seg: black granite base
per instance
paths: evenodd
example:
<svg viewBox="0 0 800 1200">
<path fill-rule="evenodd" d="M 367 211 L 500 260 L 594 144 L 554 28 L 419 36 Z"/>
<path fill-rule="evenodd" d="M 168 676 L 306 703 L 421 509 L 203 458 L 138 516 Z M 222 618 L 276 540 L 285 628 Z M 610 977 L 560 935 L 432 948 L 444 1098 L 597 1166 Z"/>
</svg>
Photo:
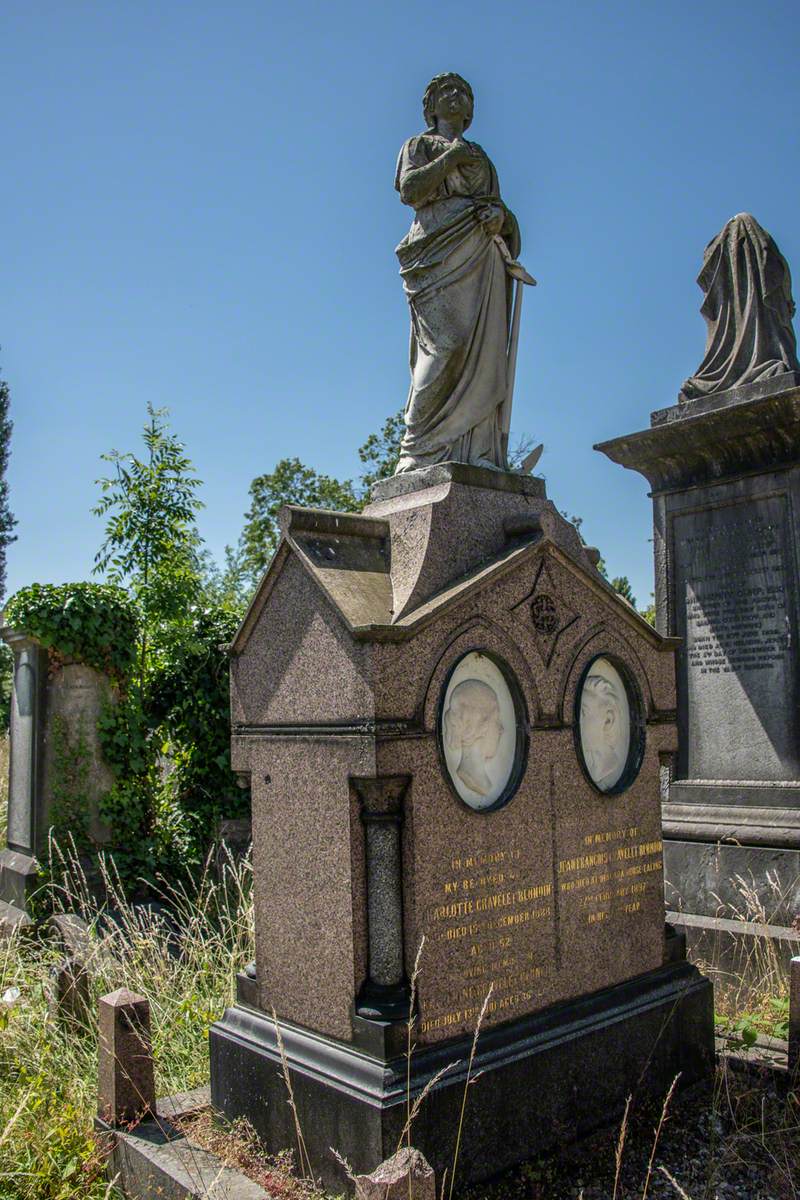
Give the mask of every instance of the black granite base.
<svg viewBox="0 0 800 1200">
<path fill-rule="evenodd" d="M 687 963 L 676 963 L 633 980 L 482 1033 L 472 1073 L 481 1077 L 469 1088 L 458 1169 L 459 1182 L 481 1181 L 535 1154 L 583 1136 L 619 1118 L 627 1096 L 662 1098 L 678 1072 L 684 1085 L 709 1075 L 714 1062 L 712 985 Z M 285 1022 L 279 1024 L 299 1118 L 313 1167 L 329 1189 L 348 1189 L 348 1181 L 330 1150 L 334 1147 L 360 1173 L 368 1172 L 396 1150 L 407 1113 L 406 1058 L 399 1056 L 387 1060 Z M 273 1019 L 260 1011 L 237 1003 L 210 1032 L 212 1104 L 229 1118 L 247 1117 L 270 1152 L 297 1144 Z M 440 1068 L 455 1063 L 425 1099 L 413 1130 L 413 1141 L 438 1173 L 451 1168 L 472 1038 L 464 1037 L 413 1052 L 411 1076 L 411 1102 Z M 376 1038 L 374 1044 L 392 1045 L 391 1039 Z"/>
</svg>

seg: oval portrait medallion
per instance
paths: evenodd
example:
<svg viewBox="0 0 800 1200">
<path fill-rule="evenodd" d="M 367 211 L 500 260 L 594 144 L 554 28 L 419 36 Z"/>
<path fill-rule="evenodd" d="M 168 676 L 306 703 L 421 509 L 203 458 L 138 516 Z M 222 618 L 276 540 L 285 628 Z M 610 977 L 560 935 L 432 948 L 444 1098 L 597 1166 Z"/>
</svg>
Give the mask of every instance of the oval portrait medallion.
<svg viewBox="0 0 800 1200">
<path fill-rule="evenodd" d="M 526 726 L 522 699 L 510 671 L 504 670 L 493 657 L 478 651 L 470 651 L 459 660 L 450 674 L 445 686 L 439 713 L 439 741 L 445 772 L 453 788 L 462 801 L 477 812 L 501 807 L 511 798 L 519 782 L 524 764 L 526 744 Z"/>
<path fill-rule="evenodd" d="M 637 705 L 632 708 L 631 693 L 618 669 L 606 658 L 601 656 L 592 661 L 584 674 L 579 690 L 576 704 L 579 730 L 579 746 L 585 770 L 596 787 L 602 792 L 620 791 L 630 783 L 638 772 L 642 751 L 640 731 L 643 727 Z"/>
</svg>

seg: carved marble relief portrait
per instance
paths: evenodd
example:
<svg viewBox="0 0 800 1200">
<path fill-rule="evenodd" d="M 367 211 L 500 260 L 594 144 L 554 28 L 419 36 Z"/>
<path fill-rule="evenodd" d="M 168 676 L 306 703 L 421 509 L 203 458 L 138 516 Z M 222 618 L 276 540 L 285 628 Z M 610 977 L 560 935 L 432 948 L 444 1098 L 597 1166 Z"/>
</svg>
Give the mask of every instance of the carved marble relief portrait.
<svg viewBox="0 0 800 1200">
<path fill-rule="evenodd" d="M 631 758 L 632 713 L 626 686 L 619 672 L 608 659 L 601 657 L 593 661 L 582 682 L 578 703 L 580 747 L 586 771 L 598 789 L 605 792 L 615 789 L 622 779 Z"/>
<path fill-rule="evenodd" d="M 501 805 L 509 799 L 518 780 L 524 749 L 525 730 L 519 714 L 519 706 L 503 672 L 492 657 L 472 650 L 460 659 L 447 682 L 441 707 L 439 737 L 446 772 L 456 793 L 470 807 L 476 810 L 487 810 Z"/>
</svg>

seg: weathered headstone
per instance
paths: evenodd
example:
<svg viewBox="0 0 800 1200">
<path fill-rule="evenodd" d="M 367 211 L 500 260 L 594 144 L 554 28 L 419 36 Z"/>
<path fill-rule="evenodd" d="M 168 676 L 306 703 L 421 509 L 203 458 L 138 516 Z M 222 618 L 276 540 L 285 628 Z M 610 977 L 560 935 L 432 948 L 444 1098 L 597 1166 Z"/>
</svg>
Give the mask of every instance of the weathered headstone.
<svg viewBox="0 0 800 1200">
<path fill-rule="evenodd" d="M 44 701 L 47 671 L 47 654 L 35 639 L 5 629 L 4 636 L 14 655 L 13 680 L 10 714 L 10 749 L 7 845 L 0 853 L 0 929 L 30 924 L 29 898 L 36 885 L 37 870 L 36 855 L 41 838 L 44 821 L 40 803 L 44 728 Z"/>
<path fill-rule="evenodd" d="M 562 1121 L 580 1135 L 612 1117 L 641 1078 L 663 1093 L 679 1070 L 686 1081 L 704 1073 L 712 1058 L 711 986 L 665 944 L 659 770 L 676 746 L 673 644 L 656 633 L 601 578 L 575 531 L 546 498 L 542 480 L 450 462 L 381 482 L 361 516 L 291 508 L 283 511 L 281 543 L 232 648 L 233 765 L 252 780 L 257 978 L 240 978 L 239 1001 L 211 1031 L 212 1098 L 229 1117 L 247 1116 L 271 1150 L 294 1144 L 294 1128 L 281 1074 L 274 1010 L 312 1163 L 332 1187 L 347 1185 L 328 1149 L 333 1146 L 363 1175 L 395 1152 L 406 1114 L 406 1028 L 413 963 L 423 938 L 411 1072 L 412 1101 L 441 1066 L 459 1061 L 427 1098 L 412 1139 L 437 1172 L 449 1167 L 473 1030 L 491 985 L 463 1129 L 459 1179 L 480 1179 L 551 1143 Z"/>
<path fill-rule="evenodd" d="M 98 1115 L 109 1125 L 130 1125 L 156 1113 L 156 1103 L 150 1023 L 150 1012 L 148 999 L 122 988 L 101 998 L 99 1004 L 98 1080 Z"/>
<path fill-rule="evenodd" d="M 800 911 L 800 679 L 798 671 L 798 505 L 800 501 L 800 376 L 791 321 L 794 310 L 788 268 L 771 238 L 745 213 L 733 219 L 709 246 L 700 283 L 708 293 L 703 311 L 709 326 L 707 355 L 674 407 L 652 413 L 651 428 L 597 446 L 614 461 L 645 474 L 651 486 L 654 506 L 657 626 L 663 634 L 679 636 L 677 690 L 680 749 L 672 768 L 664 812 L 667 907 L 691 915 L 690 940 L 715 939 L 718 920 L 745 918 L 788 928 Z"/>
<path fill-rule="evenodd" d="M 97 802 L 113 783 L 113 774 L 103 758 L 96 724 L 105 703 L 115 703 L 115 694 L 107 677 L 79 662 L 64 662 L 50 672 L 47 652 L 36 639 L 7 628 L 0 632 L 14 654 L 14 666 L 10 726 L 10 766 L 7 847 L 0 852 L 0 929 L 29 923 L 29 896 L 36 886 L 39 858 L 47 855 L 49 830 L 55 820 L 62 826 L 61 833 L 84 831 L 96 845 L 108 842 L 111 832 L 100 816 Z"/>
<path fill-rule="evenodd" d="M 51 968 L 48 991 L 48 1005 L 51 1016 L 57 1021 L 76 1032 L 82 1032 L 88 1028 L 91 1010 L 91 976 L 84 962 L 75 958 L 65 958 Z"/>
</svg>

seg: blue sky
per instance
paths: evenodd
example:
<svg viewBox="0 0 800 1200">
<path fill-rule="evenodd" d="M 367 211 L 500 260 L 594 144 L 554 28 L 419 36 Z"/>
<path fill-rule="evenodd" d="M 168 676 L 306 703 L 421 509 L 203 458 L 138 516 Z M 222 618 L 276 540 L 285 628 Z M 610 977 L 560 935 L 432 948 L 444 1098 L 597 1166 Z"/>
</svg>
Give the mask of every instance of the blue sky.
<svg viewBox="0 0 800 1200">
<path fill-rule="evenodd" d="M 523 233 L 523 260 L 541 285 L 525 297 L 513 427 L 546 443 L 541 467 L 556 505 L 583 516 L 586 539 L 600 547 L 613 574 L 628 573 L 641 603 L 652 591 L 651 511 L 644 480 L 593 452 L 592 443 L 648 425 L 650 410 L 668 405 L 702 358 L 705 334 L 696 279 L 706 242 L 739 210 L 753 211 L 800 276 L 798 5 L 691 0 L 534 3 L 281 3 L 195 0 L 5 1 L 0 10 L 0 231 L 0 374 L 10 383 L 15 426 L 9 477 L 19 539 L 9 552 L 9 587 L 87 578 L 103 531 L 92 510 L 102 451 L 137 447 L 147 401 L 166 406 L 204 481 L 200 529 L 216 556 L 240 534 L 250 480 L 289 454 L 340 477 L 358 474 L 357 446 L 406 400 L 408 318 L 393 252 L 411 217 L 392 188 L 395 159 L 402 140 L 422 128 L 420 97 L 431 75 L 453 68 L 471 81 L 477 99 L 471 136 L 488 150 Z"/>
</svg>

